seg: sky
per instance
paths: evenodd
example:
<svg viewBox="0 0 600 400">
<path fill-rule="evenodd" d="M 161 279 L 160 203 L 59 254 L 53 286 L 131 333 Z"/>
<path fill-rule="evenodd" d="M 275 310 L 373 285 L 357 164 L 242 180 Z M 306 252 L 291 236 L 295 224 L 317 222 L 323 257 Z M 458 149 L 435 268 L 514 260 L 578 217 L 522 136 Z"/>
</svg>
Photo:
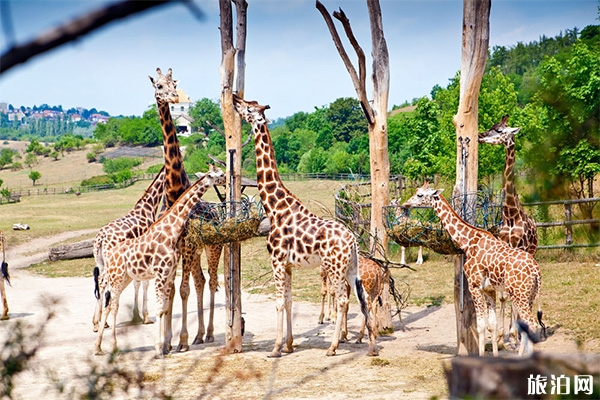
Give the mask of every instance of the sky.
<svg viewBox="0 0 600 400">
<path fill-rule="evenodd" d="M 15 107 L 47 104 L 103 110 L 111 115 L 140 116 L 154 101 L 154 90 L 147 75 L 155 76 L 157 66 L 164 71 L 171 67 L 179 85 L 194 102 L 203 98 L 219 101 L 221 49 L 218 0 L 193 0 L 206 16 L 200 21 L 181 3 L 170 4 L 108 25 L 84 37 L 14 67 L 0 76 L 0 102 L 7 102 Z M 272 120 L 328 105 L 340 97 L 357 97 L 351 79 L 335 47 L 323 18 L 312 0 L 248 0 L 245 98 L 272 106 L 266 115 Z M 389 51 L 390 69 L 389 108 L 428 95 L 436 84 L 445 87 L 460 68 L 463 2 L 459 0 L 380 0 L 384 33 Z M 490 46 L 509 46 L 538 40 L 543 35 L 553 37 L 566 30 L 598 23 L 600 0 L 492 0 L 490 20 Z M 22 44 L 63 23 L 112 2 L 93 0 L 1 0 L 2 22 L 10 13 L 15 43 Z M 341 8 L 349 18 L 356 37 L 367 57 L 367 87 L 370 94 L 372 67 L 370 30 L 366 0 L 321 0 L 330 13 Z M 356 54 L 345 38 L 342 25 L 336 24 L 347 52 L 356 67 Z M 0 39 L 0 52 L 5 53 L 11 44 L 3 24 Z"/>
</svg>

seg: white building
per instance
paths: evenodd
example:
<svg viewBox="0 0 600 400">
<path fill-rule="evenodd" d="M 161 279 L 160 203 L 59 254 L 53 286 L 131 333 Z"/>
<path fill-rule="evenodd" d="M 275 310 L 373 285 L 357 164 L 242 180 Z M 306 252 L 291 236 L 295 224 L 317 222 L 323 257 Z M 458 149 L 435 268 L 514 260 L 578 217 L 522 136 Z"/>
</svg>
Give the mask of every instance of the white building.
<svg viewBox="0 0 600 400">
<path fill-rule="evenodd" d="M 192 133 L 192 129 L 191 124 L 195 121 L 189 114 L 189 110 L 192 105 L 192 102 L 188 95 L 181 89 L 177 89 L 179 97 L 179 103 L 170 104 L 170 109 L 172 118 L 177 129 L 177 133 L 183 136 L 190 136 Z"/>
</svg>

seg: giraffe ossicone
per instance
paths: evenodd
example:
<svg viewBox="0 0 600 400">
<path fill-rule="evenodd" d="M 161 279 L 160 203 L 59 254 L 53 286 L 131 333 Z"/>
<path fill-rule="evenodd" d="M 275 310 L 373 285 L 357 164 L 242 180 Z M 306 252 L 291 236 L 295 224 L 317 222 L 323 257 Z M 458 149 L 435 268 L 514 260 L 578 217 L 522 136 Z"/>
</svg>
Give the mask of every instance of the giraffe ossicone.
<svg viewBox="0 0 600 400">
<path fill-rule="evenodd" d="M 331 281 L 331 285 L 335 289 L 337 304 L 337 314 L 335 330 L 327 355 L 335 355 L 340 341 L 346 338 L 346 322 L 349 300 L 348 288 L 353 286 L 361 305 L 361 310 L 367 321 L 367 326 L 369 333 L 369 355 L 378 355 L 375 334 L 365 299 L 364 288 L 359 274 L 358 263 L 358 246 L 355 235 L 339 222 L 322 219 L 311 212 L 283 184 L 279 176 L 273 147 L 264 111 L 270 107 L 261 105 L 254 101 L 246 101 L 234 94 L 233 99 L 235 109 L 252 127 L 255 145 L 258 189 L 265 211 L 271 222 L 271 229 L 266 239 L 268 251 L 270 255 L 276 289 L 277 335 L 270 357 L 279 357 L 283 353 L 293 353 L 292 314 L 292 266 L 321 267 Z M 286 337 L 283 336 L 284 314 L 286 318 Z"/>
<path fill-rule="evenodd" d="M 464 272 L 476 311 L 479 352 L 480 356 L 484 355 L 485 334 L 486 322 L 491 326 L 493 355 L 498 356 L 496 308 L 496 292 L 505 290 L 518 312 L 519 318 L 535 331 L 539 329 L 540 338 L 545 338 L 545 327 L 542 322 L 541 301 L 541 274 L 539 266 L 532 255 L 520 249 L 513 248 L 505 242 L 494 237 L 491 233 L 468 224 L 459 216 L 441 194 L 442 190 L 430 188 L 427 182 L 403 205 L 407 207 L 420 206 L 432 206 L 438 216 L 444 229 L 448 232 L 452 239 L 463 251 L 465 255 Z M 522 335 L 519 354 L 523 356 L 526 346 L 529 353 L 533 350 L 531 346 L 527 346 L 527 335 Z M 532 314 L 532 306 L 537 296 L 538 306 L 537 323 Z"/>
</svg>

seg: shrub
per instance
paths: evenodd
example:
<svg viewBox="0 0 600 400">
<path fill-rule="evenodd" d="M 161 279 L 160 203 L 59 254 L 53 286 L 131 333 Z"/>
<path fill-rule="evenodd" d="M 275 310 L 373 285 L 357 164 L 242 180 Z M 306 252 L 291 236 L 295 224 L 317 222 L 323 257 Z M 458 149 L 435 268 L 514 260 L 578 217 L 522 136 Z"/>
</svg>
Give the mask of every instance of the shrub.
<svg viewBox="0 0 600 400">
<path fill-rule="evenodd" d="M 106 188 L 114 187 L 114 181 L 107 175 L 103 175 L 99 176 L 95 176 L 88 179 L 82 181 L 81 184 L 82 187 L 99 186 L 106 186 Z"/>
</svg>

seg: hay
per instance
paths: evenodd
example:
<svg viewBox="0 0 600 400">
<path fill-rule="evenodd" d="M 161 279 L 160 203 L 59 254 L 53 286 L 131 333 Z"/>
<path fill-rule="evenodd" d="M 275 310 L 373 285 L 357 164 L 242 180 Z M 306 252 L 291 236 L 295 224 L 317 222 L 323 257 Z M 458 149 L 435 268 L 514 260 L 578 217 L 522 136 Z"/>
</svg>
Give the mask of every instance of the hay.
<svg viewBox="0 0 600 400">
<path fill-rule="evenodd" d="M 260 202 L 256 203 L 248 201 L 240 202 L 212 203 L 199 202 L 194 208 L 190 214 L 187 224 L 187 229 L 185 239 L 187 246 L 194 247 L 201 247 L 204 245 L 211 245 L 224 244 L 232 242 L 240 242 L 260 235 L 259 226 L 264 217 L 264 211 Z M 232 209 L 236 211 L 232 214 Z"/>
<path fill-rule="evenodd" d="M 446 231 L 435 226 L 430 223 L 426 223 L 416 220 L 404 219 L 401 223 L 389 226 L 387 229 L 388 236 L 394 241 L 402 246 L 407 247 L 424 246 L 440 254 L 461 254 L 462 250 L 456 246 Z"/>
</svg>

